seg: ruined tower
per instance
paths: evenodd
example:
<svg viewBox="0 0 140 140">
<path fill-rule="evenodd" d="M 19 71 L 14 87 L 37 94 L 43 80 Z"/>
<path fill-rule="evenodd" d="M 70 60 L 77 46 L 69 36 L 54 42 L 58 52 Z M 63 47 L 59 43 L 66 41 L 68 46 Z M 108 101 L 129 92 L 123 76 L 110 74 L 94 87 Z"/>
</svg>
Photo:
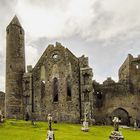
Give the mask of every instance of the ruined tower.
<svg viewBox="0 0 140 140">
<path fill-rule="evenodd" d="M 22 118 L 22 78 L 25 71 L 25 59 L 24 40 L 24 31 L 17 17 L 15 16 L 7 27 L 6 32 L 6 54 L 6 115 L 8 118 L 12 118 L 14 117 L 18 118 Z"/>
</svg>

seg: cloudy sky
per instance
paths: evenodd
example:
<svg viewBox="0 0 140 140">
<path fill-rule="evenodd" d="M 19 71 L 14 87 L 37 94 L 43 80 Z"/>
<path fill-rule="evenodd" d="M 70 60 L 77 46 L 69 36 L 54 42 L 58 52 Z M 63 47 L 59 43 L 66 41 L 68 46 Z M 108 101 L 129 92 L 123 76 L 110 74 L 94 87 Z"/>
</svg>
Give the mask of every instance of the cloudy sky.
<svg viewBox="0 0 140 140">
<path fill-rule="evenodd" d="M 12 19 L 15 14 L 18 16 L 21 23 L 25 31 L 26 35 L 26 65 L 30 64 L 35 65 L 35 64 L 45 49 L 50 43 L 54 45 L 56 41 L 68 48 L 78 57 L 84 54 L 89 57 L 89 65 L 93 68 L 94 76 L 93 78 L 102 83 L 107 77 L 112 77 L 116 82 L 118 79 L 118 70 L 121 65 L 129 53 L 133 54 L 136 57 L 140 52 L 140 0 L 0 0 L 0 67 L 0 90 L 5 91 L 5 48 L 6 50 L 5 41 L 6 43 L 5 36 L 6 36 L 5 31 L 6 27 Z"/>
</svg>

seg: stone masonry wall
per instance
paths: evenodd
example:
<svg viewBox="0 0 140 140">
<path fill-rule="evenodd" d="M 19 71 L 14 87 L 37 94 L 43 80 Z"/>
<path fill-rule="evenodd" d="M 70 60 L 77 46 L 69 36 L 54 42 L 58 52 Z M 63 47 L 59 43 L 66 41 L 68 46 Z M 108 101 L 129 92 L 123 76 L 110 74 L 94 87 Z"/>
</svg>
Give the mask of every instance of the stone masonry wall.
<svg viewBox="0 0 140 140">
<path fill-rule="evenodd" d="M 114 111 L 118 111 L 118 114 L 115 115 L 117 115 L 123 120 L 128 120 L 127 123 L 122 121 L 122 123 L 126 123 L 126 125 L 133 125 L 133 123 L 136 118 L 139 119 L 140 115 L 140 111 L 139 109 L 140 101 L 139 103 L 140 97 L 140 96 L 132 93 L 130 93 L 129 87 L 128 83 L 116 83 L 112 80 L 110 79 L 106 81 L 101 85 L 95 82 L 94 83 L 95 91 L 94 96 L 96 99 L 94 104 L 95 112 L 95 118 L 97 123 L 100 123 L 111 124 L 114 116 Z M 122 111 L 125 113 L 120 114 L 121 112 Z"/>
<path fill-rule="evenodd" d="M 5 93 L 4 93 L 0 91 L 0 110 L 1 110 L 4 115 L 5 113 Z"/>
<path fill-rule="evenodd" d="M 67 49 L 63 47 L 60 43 L 56 43 L 56 46 L 50 45 L 48 47 L 42 56 L 33 70 L 33 82 L 34 88 L 33 86 L 34 98 L 34 110 L 38 115 L 38 119 L 46 119 L 46 115 L 49 113 L 53 114 L 52 115 L 54 120 L 59 121 L 75 122 L 79 122 L 80 118 L 80 114 L 79 85 L 79 70 L 78 59 Z M 58 93 L 58 99 L 53 100 L 56 93 Z M 68 90 L 69 90 L 69 94 L 71 93 L 71 95 L 67 95 L 68 94 Z M 68 84 L 69 85 L 69 89 L 67 88 Z"/>
</svg>

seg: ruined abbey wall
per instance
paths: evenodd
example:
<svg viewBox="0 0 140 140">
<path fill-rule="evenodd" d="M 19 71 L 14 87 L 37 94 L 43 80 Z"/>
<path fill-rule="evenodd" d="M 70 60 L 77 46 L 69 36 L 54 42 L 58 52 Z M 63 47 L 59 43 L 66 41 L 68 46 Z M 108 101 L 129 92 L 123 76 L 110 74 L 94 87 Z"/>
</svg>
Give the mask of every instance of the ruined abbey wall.
<svg viewBox="0 0 140 140">
<path fill-rule="evenodd" d="M 129 54 L 119 70 L 119 80 L 120 81 L 116 82 L 109 78 L 102 83 L 104 84 L 100 84 L 93 80 L 93 72 L 88 63 L 88 57 L 83 56 L 77 57 L 68 49 L 63 46 L 57 42 L 55 46 L 53 45 L 49 45 L 44 52 L 34 67 L 30 66 L 27 66 L 27 72 L 25 72 L 25 64 L 24 41 L 24 31 L 18 20 L 19 19 L 15 16 L 7 28 L 7 35 L 6 42 L 7 40 L 6 53 L 6 92 L 5 97 L 6 105 L 6 114 L 7 118 L 13 118 L 26 119 L 29 115 L 29 119 L 46 120 L 48 114 L 52 114 L 53 120 L 57 121 L 68 122 L 74 122 L 78 123 L 84 118 L 84 114 L 87 114 L 87 118 L 91 123 L 94 117 L 96 122 L 96 123 L 103 124 L 111 124 L 112 120 L 114 116 L 118 116 L 122 120 L 122 124 L 128 125 L 133 123 L 135 119 L 139 120 L 140 116 L 140 112 L 139 108 L 140 104 L 140 56 L 134 57 Z M 0 94 L 0 101 L 1 109 L 4 110 L 4 100 L 3 95 L 5 94 Z"/>
<path fill-rule="evenodd" d="M 96 118 L 98 123 L 102 123 L 104 122 L 108 124 L 109 123 L 111 123 L 111 121 L 115 115 L 119 116 L 122 120 L 122 123 L 124 123 L 128 125 L 131 124 L 131 125 L 134 123 L 135 119 L 139 121 L 140 113 L 139 104 L 140 106 L 140 96 L 139 92 L 140 86 L 139 87 L 140 74 L 140 70 L 139 63 L 140 57 L 134 58 L 130 53 L 122 65 L 119 70 L 119 80 L 117 83 L 110 78 L 103 82 L 103 84 L 100 84 L 95 81 L 93 82 L 93 86 L 95 90 L 94 95 L 95 101 L 94 105 L 95 113 L 96 114 L 95 117 Z M 128 121 L 123 121 L 126 120 Z"/>
<path fill-rule="evenodd" d="M 47 114 L 50 113 L 52 114 L 54 119 L 58 121 L 62 121 L 77 122 L 79 121 L 80 115 L 79 84 L 79 70 L 78 59 L 67 49 L 60 45 L 62 44 L 57 43 L 56 46 L 50 45 L 45 52 L 34 68 L 33 71 L 33 81 L 34 85 L 33 89 L 34 95 L 34 111 L 38 114 L 40 118 L 45 119 Z"/>
</svg>

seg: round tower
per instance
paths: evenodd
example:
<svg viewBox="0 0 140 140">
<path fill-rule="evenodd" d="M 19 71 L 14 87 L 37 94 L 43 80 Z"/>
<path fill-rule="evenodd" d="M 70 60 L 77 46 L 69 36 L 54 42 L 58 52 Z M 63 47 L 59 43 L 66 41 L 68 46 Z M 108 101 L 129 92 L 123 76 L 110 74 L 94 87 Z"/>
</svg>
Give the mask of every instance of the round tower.
<svg viewBox="0 0 140 140">
<path fill-rule="evenodd" d="M 22 93 L 23 95 L 22 86 L 22 81 L 23 75 L 25 71 L 25 57 L 24 38 L 24 31 L 17 17 L 18 16 L 15 16 L 7 27 L 6 30 L 6 117 L 9 118 L 22 118 L 23 114 L 22 107 Z"/>
</svg>

